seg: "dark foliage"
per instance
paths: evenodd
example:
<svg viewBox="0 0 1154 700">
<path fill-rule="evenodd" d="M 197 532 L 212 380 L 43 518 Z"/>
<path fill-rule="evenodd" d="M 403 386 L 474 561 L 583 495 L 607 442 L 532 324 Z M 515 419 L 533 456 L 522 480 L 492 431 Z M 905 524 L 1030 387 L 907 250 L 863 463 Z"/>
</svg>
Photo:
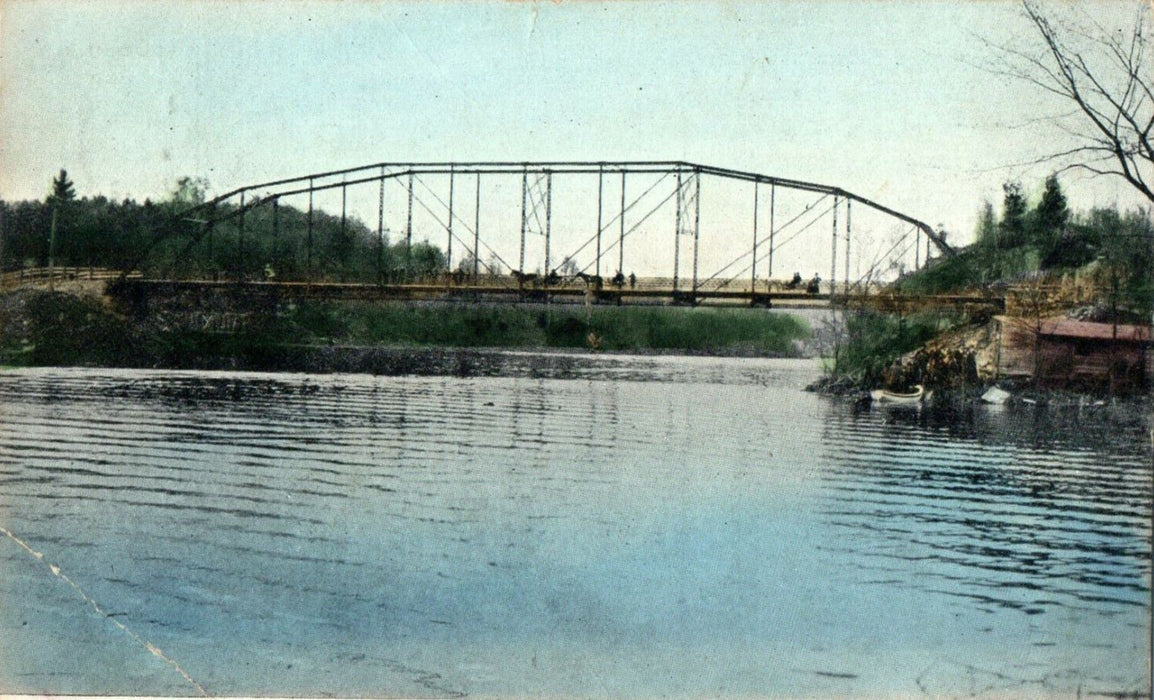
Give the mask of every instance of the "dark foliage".
<svg viewBox="0 0 1154 700">
<path fill-rule="evenodd" d="M 954 257 L 945 259 L 899 281 L 898 286 L 902 290 L 921 293 L 942 293 L 982 289 L 991 282 L 1015 280 L 1031 273 L 1081 270 L 1094 276 L 1099 287 L 1110 289 L 1117 306 L 1147 313 L 1154 308 L 1154 224 L 1148 211 L 1119 212 L 1116 208 L 1097 208 L 1081 215 L 1070 212 L 1058 179 L 1052 176 L 1047 178 L 1040 202 L 1030 211 L 1017 183 L 1006 183 L 1002 219 L 994 220 L 992 207 L 987 203 L 980 213 L 976 243 Z"/>
<path fill-rule="evenodd" d="M 307 212 L 272 200 L 247 202 L 243 213 L 235 204 L 222 204 L 209 209 L 193 210 L 204 202 L 207 183 L 200 179 L 182 178 L 164 202 L 113 201 L 101 196 L 76 198 L 73 184 L 62 169 L 45 201 L 0 202 L 0 267 L 7 270 L 48 265 L 50 254 L 56 266 L 139 270 L 147 274 L 180 278 L 313 279 L 370 283 L 432 278 L 446 271 L 444 252 L 428 242 L 390 244 L 388 231 L 376 232 L 352 216 L 335 216 L 316 209 L 310 220 Z M 54 238 L 52 221 L 57 216 Z"/>
<path fill-rule="evenodd" d="M 828 368 L 831 379 L 847 379 L 858 386 L 871 387 L 881 385 L 887 368 L 900 356 L 921 346 L 943 330 L 954 326 L 958 320 L 934 314 L 920 314 L 907 317 L 866 311 L 846 313 L 844 336 L 835 348 Z"/>
</svg>

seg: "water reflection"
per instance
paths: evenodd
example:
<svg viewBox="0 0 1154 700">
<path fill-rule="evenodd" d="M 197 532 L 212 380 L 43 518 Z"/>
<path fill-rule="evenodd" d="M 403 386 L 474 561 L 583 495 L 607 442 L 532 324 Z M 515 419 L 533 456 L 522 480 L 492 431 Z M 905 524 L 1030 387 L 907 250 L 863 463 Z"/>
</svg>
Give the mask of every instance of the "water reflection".
<svg viewBox="0 0 1154 700">
<path fill-rule="evenodd" d="M 378 377 L 30 369 L 0 375 L 0 525 L 25 539 L 109 612 L 96 616 L 24 549 L 0 537 L 0 691 L 183 694 L 190 689 L 170 668 L 125 643 L 115 620 L 179 661 L 210 692 L 227 694 L 454 695 L 951 695 L 971 693 L 974 677 L 1000 679 L 990 692 L 1121 692 L 1147 688 L 1151 469 L 1149 449 L 1127 428 L 1057 413 L 862 413 L 801 391 L 816 369 L 806 362 L 534 355 L 450 355 L 456 369 L 445 376 Z"/>
<path fill-rule="evenodd" d="M 994 415 L 978 407 L 941 418 L 930 411 L 910 413 L 835 414 L 825 425 L 830 470 L 822 477 L 830 484 L 830 521 L 852 534 L 838 551 L 855 556 L 863 570 L 876 572 L 881 583 L 965 598 L 981 609 L 1004 607 L 1035 615 L 1053 607 L 1113 615 L 1118 606 L 1149 605 L 1151 483 L 1149 453 L 1123 432 L 1096 430 L 1081 434 L 1064 429 L 1085 419 L 1030 410 Z M 918 562 L 919 577 L 898 579 L 885 576 L 886 571 L 901 570 L 910 562 Z"/>
</svg>

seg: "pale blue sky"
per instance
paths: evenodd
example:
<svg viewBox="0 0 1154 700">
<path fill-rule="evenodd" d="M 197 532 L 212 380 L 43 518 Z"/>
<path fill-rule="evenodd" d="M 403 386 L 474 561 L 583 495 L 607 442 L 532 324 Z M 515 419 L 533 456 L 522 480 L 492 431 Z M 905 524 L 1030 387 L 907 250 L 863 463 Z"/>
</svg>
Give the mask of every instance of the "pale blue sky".
<svg viewBox="0 0 1154 700">
<path fill-rule="evenodd" d="M 1014 4 L 1003 2 L 721 2 L 277 2 L 33 2 L 6 0 L 0 20 L 0 134 L 0 197 L 41 198 L 58 168 L 66 167 L 82 195 L 160 197 L 182 174 L 207 177 L 215 193 L 253 182 L 387 160 L 685 160 L 835 185 L 880 201 L 968 239 L 982 198 L 1000 201 L 1002 180 L 1019 176 L 1029 192 L 1039 190 L 1047 169 L 1006 167 L 1036 156 L 1054 136 L 1037 125 L 1021 127 L 1046 106 L 1035 94 L 1007 88 L 1005 81 L 975 67 L 989 56 L 977 36 L 1002 42 L 1025 30 Z M 1074 205 L 1139 203 L 1121 183 L 1066 176 L 1063 181 Z M 1099 2 L 1094 13 L 1129 18 L 1133 5 Z"/>
</svg>

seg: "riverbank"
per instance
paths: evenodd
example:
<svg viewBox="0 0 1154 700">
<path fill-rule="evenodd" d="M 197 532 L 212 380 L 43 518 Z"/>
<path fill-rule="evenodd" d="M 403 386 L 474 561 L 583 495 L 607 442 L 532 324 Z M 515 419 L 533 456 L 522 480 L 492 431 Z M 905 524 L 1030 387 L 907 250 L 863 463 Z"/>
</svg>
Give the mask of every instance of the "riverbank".
<svg viewBox="0 0 1154 700">
<path fill-rule="evenodd" d="M 0 295 L 0 366 L 81 366 L 280 371 L 455 374 L 461 367 L 486 362 L 484 350 L 507 349 L 626 353 L 637 354 L 662 353 L 763 357 L 802 357 L 812 332 L 804 319 L 763 310 L 648 307 L 579 307 L 575 306 L 336 302 L 281 303 L 275 307 L 234 304 L 193 305 L 177 303 L 157 304 L 143 310 L 121 308 L 99 292 L 23 291 Z"/>
<path fill-rule="evenodd" d="M 915 408 L 921 421 L 949 426 L 983 406 L 989 409 L 1046 413 L 1071 430 L 1097 430 L 1103 425 L 1127 427 L 1154 440 L 1154 398 L 1147 392 L 1078 391 L 1041 386 L 1029 376 L 1000 377 L 998 367 L 1001 342 L 993 322 L 987 319 L 916 317 L 898 319 L 880 314 L 858 315 L 848 319 L 843 332 L 853 337 L 856 344 L 848 349 L 841 347 L 843 364 L 839 371 L 826 370 L 822 377 L 808 386 L 808 390 L 848 400 L 863 408 L 871 404 L 869 391 L 882 387 L 905 391 L 919 384 L 930 391 L 924 404 Z M 926 334 L 932 336 L 919 343 L 915 339 Z M 987 394 L 995 386 L 998 391 Z"/>
</svg>

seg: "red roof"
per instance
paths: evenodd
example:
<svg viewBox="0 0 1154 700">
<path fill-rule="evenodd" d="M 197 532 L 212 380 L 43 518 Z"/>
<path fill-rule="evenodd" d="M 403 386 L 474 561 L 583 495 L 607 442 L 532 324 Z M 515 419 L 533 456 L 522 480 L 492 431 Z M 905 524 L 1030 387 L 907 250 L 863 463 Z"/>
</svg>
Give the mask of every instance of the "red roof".
<svg viewBox="0 0 1154 700">
<path fill-rule="evenodd" d="M 1148 342 L 1151 337 L 1151 328 L 1147 326 L 1120 324 L 1084 322 L 1071 319 L 1049 319 L 1042 321 L 1040 331 L 1041 335 L 1102 340 L 1115 340 L 1133 342 Z"/>
</svg>

